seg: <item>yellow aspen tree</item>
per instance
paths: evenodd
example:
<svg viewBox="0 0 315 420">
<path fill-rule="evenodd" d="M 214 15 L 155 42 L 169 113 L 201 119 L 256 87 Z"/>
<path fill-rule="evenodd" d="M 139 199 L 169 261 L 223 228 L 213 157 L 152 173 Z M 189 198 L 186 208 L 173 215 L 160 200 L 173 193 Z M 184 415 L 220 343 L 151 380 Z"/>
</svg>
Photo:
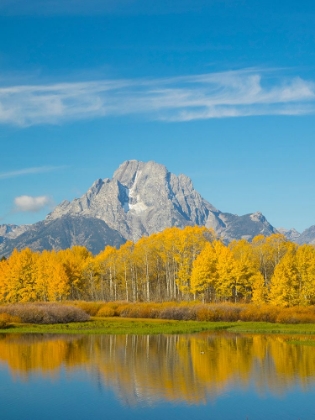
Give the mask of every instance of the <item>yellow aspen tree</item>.
<svg viewBox="0 0 315 420">
<path fill-rule="evenodd" d="M 134 244 L 132 241 L 128 241 L 121 246 L 118 252 L 117 257 L 117 278 L 119 282 L 120 292 L 120 299 L 126 300 L 127 302 L 131 300 L 132 296 L 131 289 L 131 277 L 132 269 L 131 271 L 132 257 L 132 253 L 134 248 Z"/>
<path fill-rule="evenodd" d="M 272 286 L 270 290 L 270 301 L 284 306 L 307 305 L 313 304 L 315 301 L 315 250 L 313 246 L 309 245 L 296 246 L 291 243 L 289 249 L 276 268 L 272 280 Z"/>
<path fill-rule="evenodd" d="M 298 272 L 299 280 L 299 305 L 309 305 L 315 303 L 315 250 L 314 246 L 305 244 L 298 247 L 295 257 L 296 263 L 296 267 Z"/>
<path fill-rule="evenodd" d="M 101 290 L 100 277 L 98 269 L 98 265 L 94 257 L 95 256 L 90 255 L 84 262 L 82 268 L 82 274 L 83 282 L 85 285 L 85 292 L 83 296 L 82 296 L 84 300 L 90 300 L 94 301 L 102 299 L 101 296 Z"/>
<path fill-rule="evenodd" d="M 273 234 L 268 237 L 262 236 L 264 235 L 259 235 L 253 238 L 252 244 L 254 251 L 259 259 L 260 271 L 264 278 L 264 288 L 268 293 L 270 288 L 271 280 L 275 269 L 277 265 L 286 254 L 286 253 L 296 246 L 293 243 L 287 240 L 285 236 L 281 234 Z"/>
<path fill-rule="evenodd" d="M 72 300 L 82 299 L 85 295 L 86 286 L 85 281 L 83 274 L 83 269 L 85 262 L 91 255 L 91 254 L 85 247 L 81 246 L 75 246 L 70 249 L 59 251 L 58 255 L 64 266 L 68 278 L 70 289 L 70 294 L 69 298 Z"/>
<path fill-rule="evenodd" d="M 9 287 L 9 263 L 7 259 L 5 260 L 0 261 L 0 302 L 4 304 L 7 300 L 7 296 L 10 285 Z"/>
<path fill-rule="evenodd" d="M 299 300 L 299 275 L 296 264 L 296 251 L 292 250 L 285 255 L 276 267 L 273 275 L 271 280 L 271 284 L 269 296 L 269 300 L 272 304 L 286 307 L 287 306 L 293 306 L 298 304 Z"/>
<path fill-rule="evenodd" d="M 176 238 L 175 239 L 175 259 L 178 265 L 176 281 L 179 289 L 183 295 L 188 297 L 191 290 L 190 282 L 192 271 L 193 263 L 209 239 L 210 231 L 204 227 L 195 226 L 195 227 L 188 226 L 183 229 L 178 229 Z"/>
<path fill-rule="evenodd" d="M 191 291 L 196 298 L 196 295 L 201 297 L 203 301 L 210 301 L 210 302 L 215 300 L 215 290 L 218 277 L 216 268 L 217 260 L 217 255 L 213 246 L 211 243 L 206 243 L 203 249 L 193 262 L 192 274 L 191 275 Z"/>
<path fill-rule="evenodd" d="M 151 260 L 151 298 L 161 302 L 166 297 L 167 289 L 166 275 L 165 266 L 162 258 L 161 257 L 161 253 L 162 245 L 161 247 L 162 237 L 162 233 L 157 233 L 150 236 Z"/>
<path fill-rule="evenodd" d="M 36 290 L 36 260 L 39 254 L 32 252 L 28 247 L 20 251 L 14 250 L 8 261 L 9 265 L 8 276 L 8 287 L 6 297 L 7 302 L 21 302 L 36 301 L 38 297 Z"/>
<path fill-rule="evenodd" d="M 119 251 L 115 248 L 111 246 L 107 246 L 101 253 L 96 256 L 96 263 L 98 267 L 97 270 L 99 274 L 100 278 L 101 300 L 117 301 L 117 258 Z"/>
<path fill-rule="evenodd" d="M 257 303 L 261 303 L 265 301 L 267 291 L 264 287 L 264 279 L 259 269 L 260 265 L 259 259 L 252 246 L 249 242 L 244 239 L 232 241 L 229 246 L 235 258 L 238 268 L 241 287 L 239 294 L 247 301 L 253 300 Z"/>
<path fill-rule="evenodd" d="M 156 235 L 153 234 L 148 237 L 143 237 L 135 244 L 134 255 L 133 254 L 135 266 L 137 267 L 137 271 L 138 289 L 142 292 L 143 300 L 149 302 L 151 301 L 156 289 L 156 283 L 157 277 L 156 268 L 156 257 L 158 252 L 156 248 Z"/>
<path fill-rule="evenodd" d="M 269 291 L 265 284 L 265 280 L 261 272 L 259 270 L 252 278 L 252 294 L 251 301 L 256 304 L 260 304 L 267 303 L 268 299 L 268 295 Z"/>
<path fill-rule="evenodd" d="M 51 258 L 51 252 L 44 250 L 39 256 L 36 263 L 37 269 L 37 273 L 36 286 L 38 298 L 42 301 L 49 301 L 49 295 L 48 291 L 52 281 L 52 277 Z"/>
<path fill-rule="evenodd" d="M 277 265 L 285 255 L 292 247 L 292 245 L 294 249 L 295 245 L 292 242 L 288 241 L 286 237 L 282 234 L 278 233 L 277 234 L 273 234 L 267 237 L 266 239 L 266 243 L 269 249 L 269 255 L 270 263 L 274 270 Z"/>
<path fill-rule="evenodd" d="M 50 280 L 48 283 L 48 301 L 59 301 L 66 300 L 70 298 L 70 285 L 69 278 L 67 274 L 66 269 L 63 263 L 60 259 L 58 253 L 51 251 L 50 254 L 50 258 L 48 262 L 47 269 L 50 274 Z"/>
<path fill-rule="evenodd" d="M 218 278 L 216 288 L 216 295 L 222 299 L 226 300 L 230 300 L 232 299 L 235 303 L 238 299 L 238 296 L 242 286 L 240 282 L 241 276 L 235 259 L 231 250 L 220 241 L 215 241 L 213 245 L 217 256 L 217 260 L 216 269 Z"/>
<path fill-rule="evenodd" d="M 178 228 L 172 227 L 174 228 L 168 228 L 159 234 L 159 255 L 164 265 L 166 286 L 166 292 L 167 300 L 176 300 L 178 293 L 178 285 L 176 284 L 177 272 L 177 264 L 175 256 L 176 252 L 175 240 L 177 236 L 178 232 Z"/>
<path fill-rule="evenodd" d="M 172 300 L 174 297 L 174 292 L 175 276 L 173 272 L 174 265 L 175 267 L 172 250 L 173 242 L 173 229 L 171 228 L 163 231 L 154 235 L 153 241 L 155 264 L 155 269 L 157 280 L 157 287 L 158 291 L 156 291 L 159 300 Z"/>
</svg>

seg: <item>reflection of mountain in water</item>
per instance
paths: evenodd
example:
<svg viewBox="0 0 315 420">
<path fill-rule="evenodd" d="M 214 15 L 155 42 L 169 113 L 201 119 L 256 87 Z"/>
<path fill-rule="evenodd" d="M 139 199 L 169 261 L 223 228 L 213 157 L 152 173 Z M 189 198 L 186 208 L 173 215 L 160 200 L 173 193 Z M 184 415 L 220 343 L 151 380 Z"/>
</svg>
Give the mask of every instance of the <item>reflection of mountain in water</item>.
<svg viewBox="0 0 315 420">
<path fill-rule="evenodd" d="M 209 399 L 214 399 L 232 386 L 245 389 L 253 384 L 261 392 L 283 393 L 292 386 L 299 384 L 306 388 L 315 382 L 315 355 L 313 347 L 288 344 L 288 337 L 282 336 L 248 335 L 244 336 L 224 333 L 205 333 L 188 336 L 179 335 L 175 336 L 112 336 L 108 335 L 96 336 L 52 336 L 8 335 L 0 337 L 0 361 L 9 365 L 12 375 L 20 375 L 26 380 L 35 371 L 41 371 L 43 375 L 57 376 L 62 366 L 70 372 L 79 367 L 90 373 L 94 380 L 114 389 L 122 401 L 128 404 L 146 403 L 151 404 L 160 400 L 176 401 L 181 400 L 191 404 L 204 402 Z"/>
</svg>

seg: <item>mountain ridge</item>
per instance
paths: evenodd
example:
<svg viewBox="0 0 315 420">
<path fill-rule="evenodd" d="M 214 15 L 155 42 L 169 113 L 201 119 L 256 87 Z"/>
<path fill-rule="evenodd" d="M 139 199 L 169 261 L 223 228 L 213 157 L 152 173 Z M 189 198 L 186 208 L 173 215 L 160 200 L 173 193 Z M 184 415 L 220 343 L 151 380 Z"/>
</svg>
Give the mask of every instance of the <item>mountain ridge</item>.
<svg viewBox="0 0 315 420">
<path fill-rule="evenodd" d="M 14 247 L 21 248 L 27 246 L 35 250 L 49 249 L 61 249 L 77 244 L 83 245 L 96 254 L 107 245 L 118 246 L 126 240 L 136 241 L 143 236 L 158 232 L 173 226 L 181 227 L 196 225 L 212 228 L 226 242 L 236 239 L 250 239 L 259 234 L 268 235 L 279 232 L 267 220 L 261 212 L 250 213 L 240 216 L 219 210 L 206 200 L 195 190 L 191 179 L 184 174 L 176 175 L 168 171 L 164 165 L 152 161 L 146 162 L 127 160 L 120 165 L 114 173 L 112 178 L 97 179 L 91 186 L 86 193 L 70 202 L 66 200 L 62 202 L 42 221 L 31 225 L 8 227 L 0 225 L 0 255 L 8 255 Z M 298 240 L 303 234 L 283 229 L 283 233 L 288 236 L 293 235 Z M 315 230 L 303 236 L 308 240 Z M 78 236 L 78 229 L 82 231 Z"/>
</svg>

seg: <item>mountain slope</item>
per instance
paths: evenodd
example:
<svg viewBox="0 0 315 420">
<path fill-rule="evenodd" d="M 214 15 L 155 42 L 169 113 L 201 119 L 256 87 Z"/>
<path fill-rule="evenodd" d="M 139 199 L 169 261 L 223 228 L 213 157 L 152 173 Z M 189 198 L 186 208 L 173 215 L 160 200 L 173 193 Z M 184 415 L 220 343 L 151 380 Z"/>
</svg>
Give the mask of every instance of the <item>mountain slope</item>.
<svg viewBox="0 0 315 420">
<path fill-rule="evenodd" d="M 85 246 L 94 254 L 99 253 L 107 245 L 118 247 L 125 242 L 124 238 L 116 231 L 108 227 L 104 221 L 95 218 L 64 216 L 57 219 L 39 222 L 35 224 L 29 229 L 16 238 L 12 239 L 5 239 L 0 248 L 0 255 L 8 256 L 14 248 L 21 249 L 28 247 L 36 251 L 51 250 L 53 249 L 58 250 L 69 248 L 75 245 L 80 245 Z"/>
<path fill-rule="evenodd" d="M 2 243 L 7 239 L 13 239 L 17 237 L 22 234 L 29 229 L 31 225 L 20 225 L 22 226 L 17 225 L 7 224 L 2 224 L 4 225 L 0 225 L 0 244 Z"/>
<path fill-rule="evenodd" d="M 292 228 L 293 229 L 277 228 L 278 232 L 282 234 L 290 241 L 294 242 L 298 242 L 299 238 L 301 235 L 296 229 Z"/>
<path fill-rule="evenodd" d="M 257 213 L 248 214 L 241 216 L 234 215 L 227 213 L 221 213 L 220 217 L 225 223 L 226 228 L 224 230 L 221 234 L 222 238 L 229 242 L 234 239 L 245 239 L 250 240 L 254 237 L 260 234 L 267 236 L 277 232 L 273 227 L 260 212 L 255 212 Z"/>
<path fill-rule="evenodd" d="M 314 225 L 303 231 L 297 239 L 297 243 L 302 244 L 315 244 L 315 225 Z"/>
<path fill-rule="evenodd" d="M 306 229 L 301 233 L 300 233 L 294 229 L 290 229 L 278 228 L 278 231 L 286 236 L 287 239 L 293 242 L 295 242 L 301 245 L 302 244 L 310 244 L 315 245 L 315 225 L 312 226 Z"/>
</svg>

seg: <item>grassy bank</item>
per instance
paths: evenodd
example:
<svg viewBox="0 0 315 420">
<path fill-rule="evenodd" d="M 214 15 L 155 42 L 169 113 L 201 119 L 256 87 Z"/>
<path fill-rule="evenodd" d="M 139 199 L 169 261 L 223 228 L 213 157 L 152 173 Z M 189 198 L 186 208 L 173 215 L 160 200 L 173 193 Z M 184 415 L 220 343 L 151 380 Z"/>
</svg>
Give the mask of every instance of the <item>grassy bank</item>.
<svg viewBox="0 0 315 420">
<path fill-rule="evenodd" d="M 77 334 L 186 334 L 207 331 L 214 331 L 223 330 L 231 332 L 246 333 L 267 333 L 290 334 L 315 334 L 315 324 L 278 324 L 262 322 L 221 322 L 191 321 L 162 320 L 152 319 L 111 318 L 92 318 L 90 321 L 75 323 L 42 325 L 36 324 L 14 324 L 4 329 L 0 329 L 0 333 L 32 333 Z"/>
<path fill-rule="evenodd" d="M 233 323 L 221 322 L 205 322 L 185 321 L 167 320 L 145 319 L 117 318 L 107 318 L 103 319 L 97 318 L 93 318 L 89 321 L 85 322 L 78 322 L 63 324 L 51 324 L 47 325 L 31 324 L 14 324 L 4 329 L 0 329 L 0 333 L 50 333 L 93 334 L 185 334 L 206 331 L 212 331 L 230 328 Z"/>
<path fill-rule="evenodd" d="M 46 333 L 123 334 L 169 334 L 192 333 L 204 331 L 224 330 L 243 333 L 272 333 L 295 334 L 315 334 L 315 307 L 284 308 L 267 305 L 233 304 L 229 303 L 203 304 L 195 302 L 137 303 L 115 302 L 74 302 L 52 303 L 35 302 L 37 303 L 20 303 L 0 305 L 0 333 Z"/>
</svg>

